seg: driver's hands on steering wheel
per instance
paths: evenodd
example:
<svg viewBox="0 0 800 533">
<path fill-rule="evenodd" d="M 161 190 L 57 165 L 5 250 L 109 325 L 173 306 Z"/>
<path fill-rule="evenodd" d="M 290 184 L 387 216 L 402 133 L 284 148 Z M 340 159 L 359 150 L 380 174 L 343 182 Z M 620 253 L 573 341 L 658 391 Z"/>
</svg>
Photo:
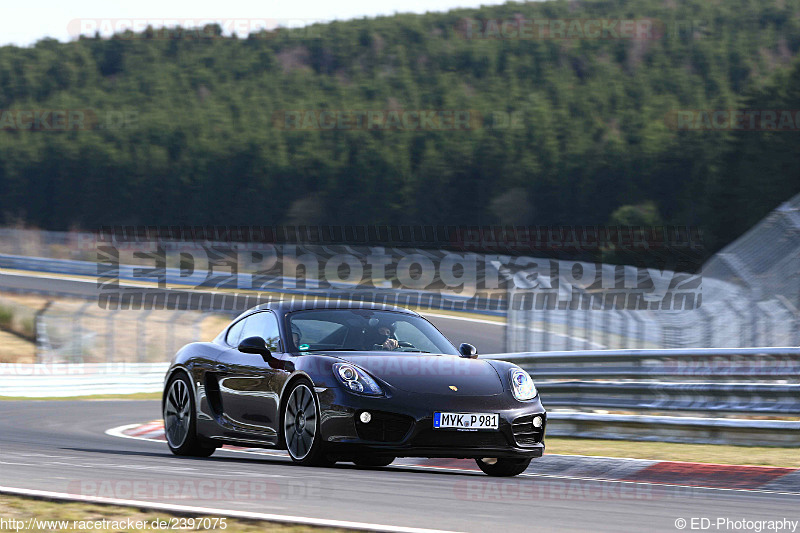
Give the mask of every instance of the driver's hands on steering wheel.
<svg viewBox="0 0 800 533">
<path fill-rule="evenodd" d="M 386 350 L 394 350 L 398 348 L 399 344 L 397 340 L 392 338 L 388 338 L 381 346 Z"/>
</svg>

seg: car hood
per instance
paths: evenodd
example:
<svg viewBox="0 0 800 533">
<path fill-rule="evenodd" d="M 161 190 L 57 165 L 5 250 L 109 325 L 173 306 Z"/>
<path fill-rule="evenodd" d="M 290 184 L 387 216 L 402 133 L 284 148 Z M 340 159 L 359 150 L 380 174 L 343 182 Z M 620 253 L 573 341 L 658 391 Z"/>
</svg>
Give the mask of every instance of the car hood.
<svg viewBox="0 0 800 533">
<path fill-rule="evenodd" d="M 452 355 L 417 354 L 407 353 L 403 355 L 355 352 L 338 352 L 327 354 L 352 363 L 365 370 L 375 377 L 400 390 L 411 392 L 469 396 L 502 394 L 503 384 L 494 367 L 487 360 L 467 359 Z"/>
</svg>

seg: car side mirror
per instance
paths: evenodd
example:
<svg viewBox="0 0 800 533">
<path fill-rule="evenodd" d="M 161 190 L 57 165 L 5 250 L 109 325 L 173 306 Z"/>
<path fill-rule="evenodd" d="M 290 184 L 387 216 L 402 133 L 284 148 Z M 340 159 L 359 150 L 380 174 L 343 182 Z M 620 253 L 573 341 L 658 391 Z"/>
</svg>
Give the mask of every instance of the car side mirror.
<svg viewBox="0 0 800 533">
<path fill-rule="evenodd" d="M 289 372 L 293 372 L 295 368 L 291 361 L 284 361 L 273 356 L 264 339 L 257 336 L 244 338 L 239 344 L 237 348 L 240 352 L 244 353 L 261 355 L 262 359 L 272 368 L 285 370 Z"/>
<path fill-rule="evenodd" d="M 271 352 L 267 346 L 266 342 L 263 338 L 256 336 L 243 339 L 239 344 L 237 350 L 244 353 L 261 355 L 265 362 L 269 362 L 273 358 Z"/>
<path fill-rule="evenodd" d="M 473 345 L 466 343 L 462 343 L 459 347 L 459 351 L 460 357 L 474 359 L 478 356 L 477 352 L 477 348 Z"/>
</svg>

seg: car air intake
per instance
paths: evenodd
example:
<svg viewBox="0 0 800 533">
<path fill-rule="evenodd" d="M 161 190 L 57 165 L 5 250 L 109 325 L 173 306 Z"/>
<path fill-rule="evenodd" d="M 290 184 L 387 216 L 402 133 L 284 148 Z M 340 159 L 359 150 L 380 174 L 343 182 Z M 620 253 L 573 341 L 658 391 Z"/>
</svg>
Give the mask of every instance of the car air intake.
<svg viewBox="0 0 800 533">
<path fill-rule="evenodd" d="M 444 430 L 432 429 L 426 429 L 418 433 L 413 439 L 412 444 L 415 446 L 425 447 L 462 448 L 495 448 L 499 447 L 503 448 L 508 447 L 509 444 L 506 436 L 501 431 L 486 431 L 468 432 Z"/>
<path fill-rule="evenodd" d="M 363 423 L 360 419 L 360 412 L 356 414 L 356 427 L 359 438 L 367 441 L 384 442 L 398 442 L 403 440 L 410 430 L 413 424 L 413 418 L 408 416 L 385 412 L 375 411 L 369 411 L 371 414 L 371 420 L 367 423 Z"/>
<path fill-rule="evenodd" d="M 512 431 L 516 441 L 519 446 L 533 446 L 539 444 L 542 440 L 544 435 L 545 421 L 545 415 L 525 415 L 514 420 L 512 424 Z M 538 428 L 533 425 L 533 420 L 535 416 L 540 416 L 542 419 L 542 425 Z"/>
</svg>

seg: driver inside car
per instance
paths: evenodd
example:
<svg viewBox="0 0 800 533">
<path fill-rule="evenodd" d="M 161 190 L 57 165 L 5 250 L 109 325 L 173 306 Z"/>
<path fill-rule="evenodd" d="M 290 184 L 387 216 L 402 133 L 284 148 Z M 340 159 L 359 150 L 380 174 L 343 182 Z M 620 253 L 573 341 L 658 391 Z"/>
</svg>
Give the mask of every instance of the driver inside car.
<svg viewBox="0 0 800 533">
<path fill-rule="evenodd" d="M 380 323 L 376 326 L 370 326 L 370 330 L 368 333 L 368 348 L 374 350 L 385 350 L 389 351 L 397 349 L 399 347 L 399 343 L 394 334 L 395 332 L 394 324 L 387 325 L 387 324 Z"/>
</svg>

